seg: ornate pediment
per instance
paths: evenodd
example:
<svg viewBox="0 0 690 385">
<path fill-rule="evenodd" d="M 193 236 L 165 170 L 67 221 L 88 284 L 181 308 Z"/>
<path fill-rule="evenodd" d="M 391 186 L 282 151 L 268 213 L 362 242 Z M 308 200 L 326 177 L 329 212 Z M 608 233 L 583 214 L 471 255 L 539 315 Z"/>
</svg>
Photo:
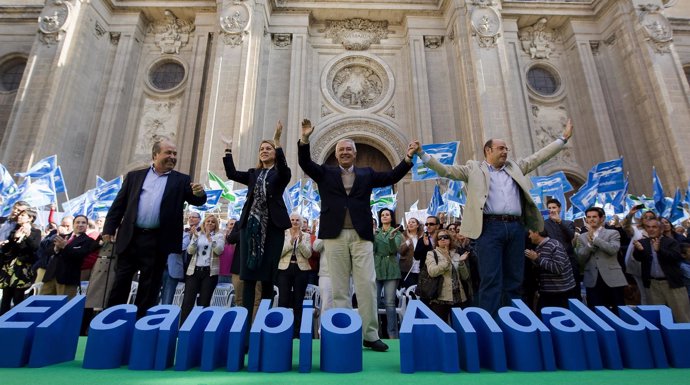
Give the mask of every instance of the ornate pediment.
<svg viewBox="0 0 690 385">
<path fill-rule="evenodd" d="M 640 14 L 639 16 L 640 22 L 643 27 L 646 38 L 654 47 L 655 51 L 658 53 L 666 53 L 670 52 L 670 45 L 673 40 L 673 32 L 669 20 L 660 12 L 662 11 L 660 6 L 651 4 L 639 6 Z"/>
<path fill-rule="evenodd" d="M 173 12 L 169 10 L 165 10 L 164 14 L 165 18 L 150 25 L 148 32 L 155 34 L 155 43 L 161 50 L 161 54 L 179 54 L 180 49 L 188 43 L 191 32 L 195 31 L 195 27 L 192 22 L 178 19 Z"/>
<path fill-rule="evenodd" d="M 374 21 L 365 19 L 355 18 L 346 20 L 327 20 L 325 29 L 320 32 L 325 32 L 326 38 L 331 38 L 334 44 L 342 44 L 347 50 L 367 50 L 371 44 L 379 44 L 382 39 L 386 39 L 390 31 L 387 29 L 388 25 L 388 21 Z"/>
</svg>

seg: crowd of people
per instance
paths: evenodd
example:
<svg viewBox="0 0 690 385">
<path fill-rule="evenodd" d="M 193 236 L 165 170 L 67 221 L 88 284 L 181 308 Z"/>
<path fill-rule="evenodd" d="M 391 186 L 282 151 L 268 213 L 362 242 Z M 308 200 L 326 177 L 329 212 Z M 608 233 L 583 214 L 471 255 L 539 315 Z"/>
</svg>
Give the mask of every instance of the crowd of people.
<svg viewBox="0 0 690 385">
<path fill-rule="evenodd" d="M 562 136 L 526 158 L 509 161 L 506 142 L 493 138 L 484 145 L 484 159 L 447 167 L 423 152 L 420 142 L 411 142 L 401 162 L 389 171 L 378 171 L 356 164 L 356 142 L 342 138 L 334 147 L 338 165 L 316 164 L 311 158 L 309 139 L 315 129 L 307 118 L 302 122 L 298 150 L 299 167 L 318 185 L 321 201 L 321 219 L 310 222 L 295 213 L 289 213 L 282 197 L 292 175 L 281 146 L 282 124 L 277 122 L 273 139 L 260 142 L 257 166 L 246 171 L 237 170 L 232 155 L 232 139 L 221 138 L 226 147 L 223 163 L 228 178 L 248 186 L 247 199 L 239 218 L 223 220 L 218 215 L 184 210 L 184 202 L 199 206 L 207 200 L 202 186 L 174 169 L 177 157 L 176 145 L 165 137 L 153 144 L 151 168 L 130 172 L 105 219 L 96 223 L 81 215 L 63 217 L 57 226 L 38 229 L 35 211 L 25 202 L 17 202 L 0 227 L 0 287 L 2 291 L 1 315 L 23 300 L 26 293 L 76 295 L 81 282 L 89 280 L 101 246 L 113 244 L 117 265 L 104 307 L 126 303 L 134 277 L 139 282 L 135 300 L 140 318 L 156 303 L 171 304 L 179 283 L 184 283 L 180 322 L 189 316 L 194 306 L 209 306 L 217 284 L 233 283 L 236 305 L 246 307 L 252 317 L 261 299 L 274 299 L 274 286 L 278 289 L 278 306 L 294 309 L 297 325 L 302 314 L 302 304 L 308 284 L 319 286 L 322 312 L 332 307 L 357 307 L 362 320 L 363 346 L 379 352 L 389 349 L 380 337 L 398 338 L 399 318 L 396 312 L 401 292 L 411 292 L 447 323 L 453 307 L 478 306 L 495 316 L 500 307 L 520 298 L 538 314 L 547 306 L 567 307 L 569 298 L 584 300 L 589 307 L 605 306 L 617 313 L 617 307 L 628 304 L 660 304 L 670 306 L 675 322 L 690 322 L 690 243 L 687 226 L 674 228 L 669 220 L 636 206 L 623 218 L 607 222 L 603 208 L 587 208 L 582 224 L 561 219 L 562 202 L 550 198 L 546 220 L 530 198 L 527 174 L 559 152 L 572 136 L 572 124 L 568 121 Z M 395 184 L 409 172 L 414 155 L 442 177 L 465 181 L 468 195 L 462 218 L 449 218 L 443 213 L 422 218 L 404 217 L 385 207 L 372 219 L 370 203 L 371 189 Z"/>
</svg>

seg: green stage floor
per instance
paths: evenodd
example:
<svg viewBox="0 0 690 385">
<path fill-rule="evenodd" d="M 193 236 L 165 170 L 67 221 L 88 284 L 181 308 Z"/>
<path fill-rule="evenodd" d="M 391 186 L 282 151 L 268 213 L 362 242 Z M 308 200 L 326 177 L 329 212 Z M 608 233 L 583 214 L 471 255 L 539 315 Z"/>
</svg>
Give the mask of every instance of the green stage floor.
<svg viewBox="0 0 690 385">
<path fill-rule="evenodd" d="M 36 384 L 55 385 L 111 385 L 132 384 L 155 385 L 269 384 L 284 385 L 326 385 L 330 384 L 397 385 L 409 384 L 420 385 L 434 384 L 495 385 L 519 384 L 538 385 L 577 384 L 666 385 L 674 384 L 685 385 L 690 384 L 690 369 L 597 371 L 570 372 L 566 371 L 530 373 L 519 372 L 496 373 L 492 372 L 448 374 L 436 372 L 426 372 L 411 374 L 401 374 L 399 368 L 399 341 L 386 341 L 392 349 L 385 353 L 378 353 L 367 350 L 363 351 L 364 367 L 363 372 L 352 374 L 332 374 L 319 372 L 319 340 L 314 340 L 313 363 L 313 372 L 306 374 L 298 373 L 298 345 L 296 340 L 293 355 L 293 372 L 273 374 L 240 372 L 231 373 L 218 368 L 215 372 L 201 372 L 197 369 L 183 372 L 177 372 L 171 369 L 164 371 L 131 371 L 125 368 L 110 370 L 89 370 L 80 368 L 87 338 L 81 337 L 75 361 L 42 368 L 0 369 L 0 385 L 32 385 Z"/>
</svg>

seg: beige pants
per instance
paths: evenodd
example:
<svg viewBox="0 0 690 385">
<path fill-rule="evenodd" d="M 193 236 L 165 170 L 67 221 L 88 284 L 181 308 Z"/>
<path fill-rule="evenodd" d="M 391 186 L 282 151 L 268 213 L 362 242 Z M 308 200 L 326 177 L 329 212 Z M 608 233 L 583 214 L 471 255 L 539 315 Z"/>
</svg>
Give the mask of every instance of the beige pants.
<svg viewBox="0 0 690 385">
<path fill-rule="evenodd" d="M 648 291 L 650 304 L 657 305 L 666 305 L 672 310 L 674 321 L 677 323 L 686 323 L 690 322 L 690 303 L 687 290 L 684 286 L 679 288 L 671 289 L 668 284 L 668 281 L 651 279 L 650 286 Z"/>
<path fill-rule="evenodd" d="M 56 287 L 57 283 L 55 279 L 53 279 L 47 282 L 44 282 L 40 290 L 39 295 L 53 295 L 58 294 Z M 35 282 L 38 283 L 43 281 L 45 274 L 46 270 L 43 268 L 38 268 L 36 277 Z"/>
<path fill-rule="evenodd" d="M 243 307 L 242 296 L 244 286 L 244 282 L 240 279 L 239 274 L 232 274 L 231 278 L 234 289 L 235 295 L 234 301 L 236 306 Z M 261 295 L 255 295 L 255 301 L 253 311 L 252 319 L 256 319 L 255 318 L 261 299 Z M 256 285 L 256 293 L 261 293 L 262 288 L 260 280 Z"/>
<path fill-rule="evenodd" d="M 379 339 L 378 328 L 378 317 L 376 295 L 376 277 L 373 253 L 373 243 L 360 238 L 354 229 L 343 229 L 337 238 L 324 240 L 324 252 L 327 259 L 329 275 L 331 279 L 333 296 L 333 307 L 338 308 L 352 308 L 352 302 L 350 294 L 350 275 L 352 275 L 358 304 L 358 311 L 362 319 L 363 339 L 369 341 L 375 341 Z"/>
</svg>

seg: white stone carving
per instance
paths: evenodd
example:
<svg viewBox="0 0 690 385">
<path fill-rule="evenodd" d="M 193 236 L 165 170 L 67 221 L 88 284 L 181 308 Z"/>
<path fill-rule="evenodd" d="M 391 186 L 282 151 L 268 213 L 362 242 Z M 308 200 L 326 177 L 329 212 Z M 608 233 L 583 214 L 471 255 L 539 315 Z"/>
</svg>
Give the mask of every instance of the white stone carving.
<svg viewBox="0 0 690 385">
<path fill-rule="evenodd" d="M 334 44 L 342 44 L 345 49 L 359 51 L 368 49 L 371 44 L 379 44 L 382 39 L 386 39 L 388 35 L 391 31 L 387 30 L 388 25 L 388 21 L 373 21 L 365 19 L 356 18 L 345 20 L 326 20 L 326 28 L 319 32 L 325 32 L 325 38 L 331 38 Z"/>
<path fill-rule="evenodd" d="M 536 148 L 542 148 L 549 144 L 556 138 L 560 136 L 565 128 L 569 116 L 565 107 L 561 105 L 555 107 L 547 106 L 543 106 L 532 104 L 532 113 L 534 121 L 534 135 L 536 139 Z M 565 165 L 578 166 L 574 156 L 570 142 L 554 157 Z"/>
<path fill-rule="evenodd" d="M 383 62 L 363 55 L 353 55 L 342 58 L 326 69 L 326 75 L 323 86 L 333 105 L 340 106 L 350 110 L 366 110 L 375 107 L 384 108 L 382 104 L 386 102 L 391 93 L 392 73 L 385 68 Z"/>
<path fill-rule="evenodd" d="M 426 48 L 431 49 L 435 49 L 441 47 L 445 38 L 441 35 L 434 35 L 432 36 L 424 36 L 424 44 Z"/>
<path fill-rule="evenodd" d="M 136 160 L 146 160 L 150 158 L 150 150 L 153 143 L 158 137 L 165 136 L 173 139 L 176 137 L 177 127 L 181 110 L 181 98 L 166 100 L 147 98 L 144 103 L 143 111 L 138 130 L 135 153 Z"/>
<path fill-rule="evenodd" d="M 546 18 L 540 18 L 536 23 L 529 27 L 523 28 L 519 31 L 519 37 L 523 50 L 533 59 L 549 59 L 554 49 L 554 44 L 559 38 L 559 33 L 556 31 L 546 26 L 548 19 Z"/>
<path fill-rule="evenodd" d="M 121 37 L 121 33 L 119 32 L 110 32 L 110 40 L 111 44 L 116 45 L 119 43 Z"/>
<path fill-rule="evenodd" d="M 639 17 L 641 25 L 644 27 L 644 31 L 648 41 L 652 44 L 656 52 L 661 54 L 670 52 L 670 46 L 673 40 L 673 33 L 671 24 L 665 16 L 661 13 L 661 9 L 657 4 L 639 5 L 640 14 Z"/>
<path fill-rule="evenodd" d="M 102 37 L 107 31 L 96 21 L 95 23 L 94 30 L 95 33 L 98 38 Z"/>
<path fill-rule="evenodd" d="M 326 157 L 333 149 L 336 142 L 344 138 L 349 138 L 354 140 L 358 143 L 367 144 L 382 151 L 391 164 L 396 164 L 400 162 L 405 155 L 408 144 L 402 136 L 398 135 L 390 129 L 366 120 L 350 120 L 329 128 L 323 135 L 312 139 L 311 151 L 312 157 L 318 163 L 325 161 Z"/>
<path fill-rule="evenodd" d="M 225 44 L 232 47 L 237 47 L 241 45 L 243 41 L 243 34 L 233 34 L 225 33 L 226 32 L 222 33 L 221 37 L 224 43 Z"/>
<path fill-rule="evenodd" d="M 43 9 L 38 19 L 39 40 L 48 46 L 55 44 L 61 40 L 67 28 L 71 13 L 71 9 L 72 5 L 69 2 L 61 0 L 51 0 Z"/>
<path fill-rule="evenodd" d="M 228 5 L 224 6 L 219 17 L 219 23 L 221 32 L 221 36 L 224 43 L 232 47 L 236 47 L 241 45 L 244 39 L 244 35 L 248 34 L 251 21 L 251 10 L 245 2 L 235 1 Z"/>
<path fill-rule="evenodd" d="M 155 40 L 156 44 L 161 50 L 161 54 L 179 54 L 180 49 L 188 43 L 191 34 L 195 29 L 193 22 L 178 19 L 173 12 L 166 9 L 164 13 L 165 19 L 157 22 L 150 25 L 148 32 L 155 34 Z"/>
<path fill-rule="evenodd" d="M 292 38 L 292 34 L 288 33 L 276 33 L 272 34 L 272 40 L 275 46 L 283 48 L 288 46 L 291 45 Z"/>
<path fill-rule="evenodd" d="M 496 46 L 498 38 L 501 36 L 502 22 L 499 12 L 497 11 L 495 2 L 491 1 L 476 1 L 472 4 L 475 5 L 471 15 L 471 24 L 474 36 L 476 36 L 479 46 L 483 48 L 491 48 Z"/>
<path fill-rule="evenodd" d="M 321 104 L 321 116 L 322 118 L 327 116 L 333 113 L 333 111 L 324 104 Z"/>
<path fill-rule="evenodd" d="M 388 116 L 393 119 L 395 119 L 396 115 L 395 110 L 395 106 L 393 105 L 392 104 L 389 108 L 384 111 L 384 114 Z"/>
</svg>

